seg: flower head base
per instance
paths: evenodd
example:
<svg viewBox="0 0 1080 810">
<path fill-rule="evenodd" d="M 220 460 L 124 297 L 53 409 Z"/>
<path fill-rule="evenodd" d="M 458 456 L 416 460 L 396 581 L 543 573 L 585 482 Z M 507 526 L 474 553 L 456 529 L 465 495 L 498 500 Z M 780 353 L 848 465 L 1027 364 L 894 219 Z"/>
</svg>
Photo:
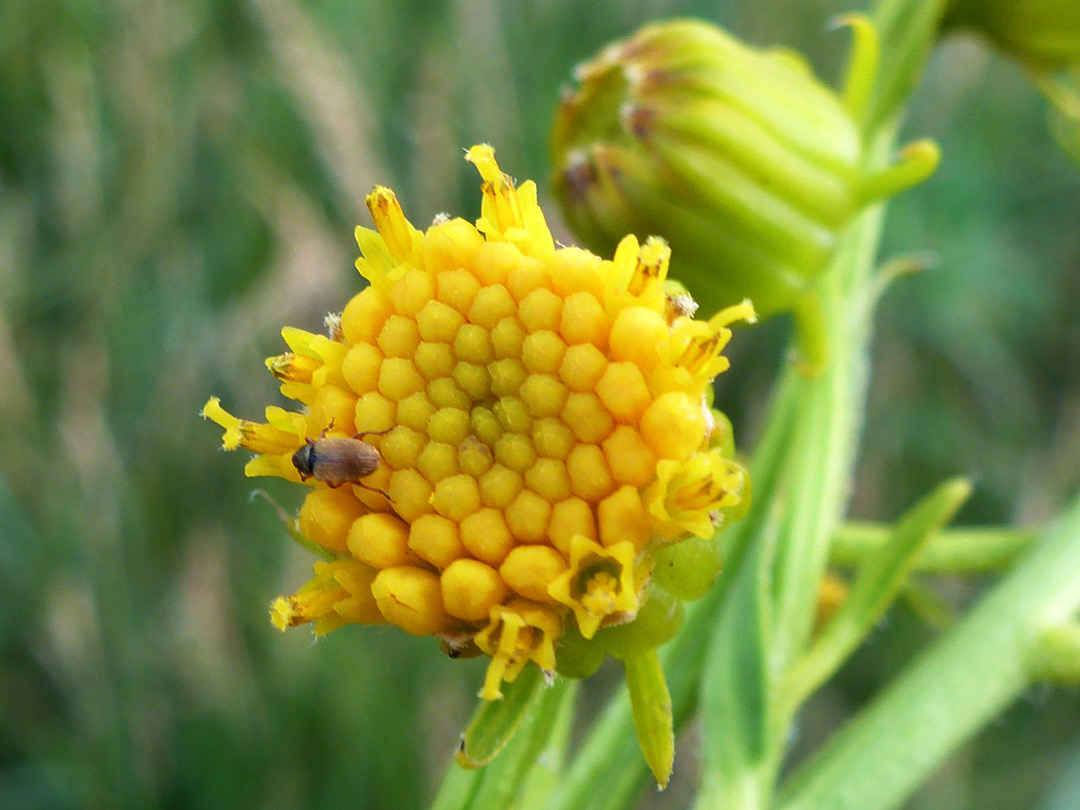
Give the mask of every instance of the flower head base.
<svg viewBox="0 0 1080 810">
<path fill-rule="evenodd" d="M 359 270 L 371 285 L 350 300 L 324 336 L 289 328 L 282 331 L 289 351 L 266 360 L 284 396 L 303 406 L 296 412 L 268 407 L 264 424 L 237 419 L 211 398 L 203 415 L 224 427 L 224 447 L 256 452 L 245 473 L 283 477 L 310 487 L 297 520 L 300 533 L 334 560 L 317 563 L 314 578 L 294 595 L 274 602 L 271 621 L 280 628 L 311 622 L 320 634 L 346 623 L 390 622 L 413 634 L 436 636 L 452 655 L 483 653 L 492 658 L 481 696 L 491 699 L 531 661 L 546 672 L 556 668 L 555 646 L 568 624 L 590 639 L 600 627 L 633 621 L 646 597 L 654 550 L 716 523 L 718 511 L 737 503 L 742 480 L 717 444 L 718 432 L 730 436 L 705 404 L 713 377 L 728 367 L 721 353 L 730 338 L 729 323 L 754 315 L 749 303 L 738 304 L 708 321 L 695 321 L 693 301 L 667 277 L 671 251 L 662 239 L 623 238 L 610 262 L 576 247 L 557 248 L 537 204 L 535 184 L 516 185 L 497 167 L 491 147 L 477 145 L 467 154 L 482 176 L 483 208 L 477 224 L 442 217 L 424 232 L 410 225 L 392 191 L 379 187 L 367 199 L 377 230 L 358 228 Z M 705 494 L 688 495 L 695 475 L 706 480 Z"/>
</svg>

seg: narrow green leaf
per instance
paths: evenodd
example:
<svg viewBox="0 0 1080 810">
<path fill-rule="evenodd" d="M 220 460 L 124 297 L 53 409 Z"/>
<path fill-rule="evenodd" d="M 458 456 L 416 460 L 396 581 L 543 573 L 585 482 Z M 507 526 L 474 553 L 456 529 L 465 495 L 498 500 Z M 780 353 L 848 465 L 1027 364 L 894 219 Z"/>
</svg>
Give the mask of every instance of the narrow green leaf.
<svg viewBox="0 0 1080 810">
<path fill-rule="evenodd" d="M 451 762 L 430 810 L 462 810 L 499 809 L 511 806 L 532 781 L 538 770 L 543 770 L 545 765 L 539 761 L 554 744 L 565 749 L 567 733 L 571 723 L 577 683 L 566 679 L 560 679 L 550 688 L 537 691 L 498 756 L 482 767 L 463 766 L 459 761 Z M 550 760 L 559 760 L 560 756 L 553 754 Z"/>
<path fill-rule="evenodd" d="M 466 768 L 478 768 L 490 762 L 514 736 L 530 705 L 539 695 L 543 686 L 543 675 L 536 666 L 526 666 L 515 681 L 503 685 L 504 699 L 496 701 L 482 701 L 462 737 L 457 757 L 458 764 Z"/>
<path fill-rule="evenodd" d="M 1048 626 L 1073 621 L 1080 606 L 1080 503 L 1077 499 L 1057 527 L 1047 533 L 1037 547 L 962 620 L 893 681 L 868 707 L 846 724 L 822 750 L 804 764 L 781 789 L 777 810 L 893 810 L 903 804 L 915 789 L 963 743 L 1025 691 L 1032 682 L 1031 649 L 1039 633 Z"/>
<path fill-rule="evenodd" d="M 1033 546 L 1040 535 L 1037 530 L 1005 526 L 948 529 L 935 534 L 915 558 L 913 571 L 932 573 L 999 573 L 1008 569 Z M 836 531 L 830 551 L 830 565 L 846 568 L 859 567 L 878 556 L 891 538 L 893 528 L 889 525 L 859 522 L 845 524 Z"/>
<path fill-rule="evenodd" d="M 882 549 L 878 556 L 863 567 L 852 586 L 847 598 L 806 654 L 794 664 L 788 675 L 783 702 L 785 716 L 793 714 L 804 700 L 835 672 L 879 620 L 900 591 L 921 549 L 952 518 L 971 492 L 971 484 L 963 479 L 952 479 L 938 487 L 904 515 L 897 525 L 890 540 Z"/>
<path fill-rule="evenodd" d="M 627 683 L 637 738 L 643 754 L 660 788 L 666 788 L 672 771 L 674 756 L 674 735 L 671 699 L 657 651 L 653 649 L 641 654 L 624 659 Z"/>
</svg>

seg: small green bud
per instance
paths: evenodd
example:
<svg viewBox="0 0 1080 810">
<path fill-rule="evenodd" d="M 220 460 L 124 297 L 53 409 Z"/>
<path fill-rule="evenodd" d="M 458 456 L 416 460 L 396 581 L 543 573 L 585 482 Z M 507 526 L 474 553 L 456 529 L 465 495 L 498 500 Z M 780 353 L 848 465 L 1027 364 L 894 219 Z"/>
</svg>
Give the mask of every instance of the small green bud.
<svg viewBox="0 0 1080 810">
<path fill-rule="evenodd" d="M 672 246 L 672 269 L 707 312 L 750 298 L 761 315 L 790 310 L 810 322 L 815 282 L 831 258 L 841 229 L 865 206 L 924 180 L 936 166 L 939 154 L 933 144 L 919 143 L 902 152 L 899 164 L 873 173 L 864 169 L 865 147 L 860 121 L 876 71 L 878 47 L 875 28 L 863 17 L 845 19 L 855 30 L 855 48 L 843 95 L 823 85 L 795 53 L 749 47 L 708 22 L 677 20 L 649 25 L 630 38 L 611 45 L 576 70 L 577 87 L 562 100 L 552 132 L 553 188 L 573 229 L 590 247 L 610 251 L 625 233 L 662 235 Z"/>
<path fill-rule="evenodd" d="M 556 649 L 556 671 L 562 676 L 575 679 L 584 679 L 594 674 L 606 658 L 606 651 L 593 640 L 585 640 L 574 623 L 570 622 L 565 626 Z"/>
<path fill-rule="evenodd" d="M 704 538 L 694 536 L 661 548 L 656 552 L 653 573 L 653 581 L 681 599 L 694 600 L 701 598 L 712 586 L 722 567 L 722 553 L 716 537 Z"/>
<path fill-rule="evenodd" d="M 630 622 L 601 629 L 593 640 L 595 644 L 613 656 L 624 661 L 643 652 L 657 648 L 672 638 L 682 625 L 685 615 L 682 603 L 670 592 L 653 581 L 646 587 L 645 600 L 636 617 Z"/>
</svg>

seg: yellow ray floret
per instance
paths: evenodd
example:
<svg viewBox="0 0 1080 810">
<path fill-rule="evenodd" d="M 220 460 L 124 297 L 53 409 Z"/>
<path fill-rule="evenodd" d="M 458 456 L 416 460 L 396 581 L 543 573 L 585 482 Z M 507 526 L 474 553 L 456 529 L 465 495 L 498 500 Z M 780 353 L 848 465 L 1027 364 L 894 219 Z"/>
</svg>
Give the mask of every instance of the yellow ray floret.
<svg viewBox="0 0 1080 810">
<path fill-rule="evenodd" d="M 340 560 L 332 562 L 317 562 L 314 566 L 315 576 L 290 597 L 277 597 L 271 606 L 270 617 L 274 626 L 283 631 L 290 627 L 313 622 L 315 635 L 323 635 L 349 622 L 371 624 L 384 621 L 376 606 L 371 586 L 377 572 L 356 560 Z"/>
<path fill-rule="evenodd" d="M 715 533 L 719 510 L 737 505 L 740 501 L 745 479 L 745 471 L 738 465 L 724 458 L 719 452 L 713 450 L 695 455 L 685 462 L 662 460 L 657 464 L 657 480 L 646 490 L 645 505 L 654 520 L 655 531 L 662 537 L 675 538 L 688 532 L 703 538 L 709 538 Z"/>
<path fill-rule="evenodd" d="M 633 617 L 639 606 L 638 590 L 634 574 L 635 547 L 633 543 L 627 541 L 616 543 L 606 548 L 579 534 L 571 540 L 569 568 L 551 582 L 548 588 L 550 597 L 573 610 L 579 631 L 584 638 L 591 639 L 604 621 L 615 617 L 625 620 Z"/>
</svg>

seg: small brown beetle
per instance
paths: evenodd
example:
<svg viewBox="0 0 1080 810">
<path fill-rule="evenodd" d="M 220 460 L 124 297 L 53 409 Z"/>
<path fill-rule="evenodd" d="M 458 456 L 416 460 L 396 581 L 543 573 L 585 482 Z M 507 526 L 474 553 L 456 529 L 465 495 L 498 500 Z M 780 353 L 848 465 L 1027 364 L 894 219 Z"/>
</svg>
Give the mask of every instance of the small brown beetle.
<svg viewBox="0 0 1080 810">
<path fill-rule="evenodd" d="M 337 488 L 347 483 L 353 484 L 388 497 L 383 491 L 365 485 L 360 479 L 376 471 L 382 462 L 378 449 L 362 440 L 366 435 L 382 435 L 390 431 L 369 431 L 355 434 L 352 438 L 336 437 L 327 438 L 325 429 L 318 439 L 307 439 L 304 446 L 295 451 L 291 460 L 303 482 L 312 477 L 332 488 Z"/>
</svg>

